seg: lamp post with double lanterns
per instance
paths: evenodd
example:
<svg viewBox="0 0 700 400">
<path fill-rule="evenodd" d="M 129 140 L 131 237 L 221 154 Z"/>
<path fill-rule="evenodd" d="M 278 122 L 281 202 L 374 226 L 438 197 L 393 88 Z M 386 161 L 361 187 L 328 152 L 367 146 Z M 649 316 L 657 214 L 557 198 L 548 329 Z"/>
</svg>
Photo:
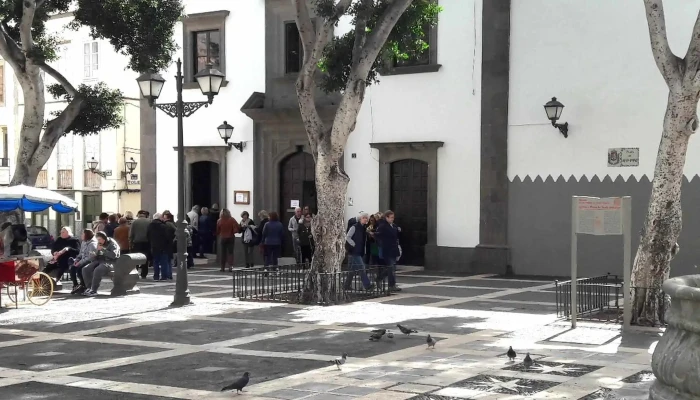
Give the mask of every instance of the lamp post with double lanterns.
<svg viewBox="0 0 700 400">
<path fill-rule="evenodd" d="M 178 58 L 176 81 L 177 99 L 175 103 L 155 104 L 166 80 L 156 73 L 146 73 L 137 78 L 142 96 L 147 100 L 152 107 L 157 108 L 164 112 L 169 116 L 177 119 L 178 179 L 178 210 L 177 241 L 177 268 L 176 289 L 172 306 L 181 306 L 190 304 L 190 299 L 188 287 L 186 259 L 186 239 L 184 170 L 185 166 L 184 157 L 184 144 L 183 119 L 190 116 L 203 106 L 207 107 L 218 93 L 224 81 L 225 75 L 210 64 L 194 76 L 203 95 L 207 97 L 208 101 L 200 102 L 183 102 L 183 87 L 182 62 Z"/>
</svg>

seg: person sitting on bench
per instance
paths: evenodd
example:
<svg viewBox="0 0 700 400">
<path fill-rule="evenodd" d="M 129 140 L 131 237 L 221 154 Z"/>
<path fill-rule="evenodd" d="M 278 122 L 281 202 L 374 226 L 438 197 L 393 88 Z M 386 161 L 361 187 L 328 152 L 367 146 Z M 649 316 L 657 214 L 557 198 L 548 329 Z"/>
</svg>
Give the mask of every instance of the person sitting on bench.
<svg viewBox="0 0 700 400">
<path fill-rule="evenodd" d="M 108 237 L 105 232 L 101 231 L 96 234 L 98 244 L 94 261 L 82 269 L 83 277 L 86 283 L 91 286 L 82 295 L 92 297 L 96 296 L 103 277 L 108 275 L 114 268 L 114 266 L 120 255 L 120 250 L 118 245 L 114 239 Z"/>
<path fill-rule="evenodd" d="M 73 284 L 73 288 L 71 294 L 81 294 L 88 288 L 82 274 L 82 268 L 94 261 L 97 249 L 97 240 L 94 233 L 91 229 L 85 229 L 82 234 L 81 237 L 82 242 L 80 250 L 77 256 L 71 260 L 70 274 Z"/>
<path fill-rule="evenodd" d="M 54 277 L 55 281 L 59 282 L 64 274 L 70 269 L 70 259 L 75 257 L 78 255 L 80 248 L 80 242 L 73 235 L 71 228 L 63 226 L 60 232 L 60 237 L 56 239 L 50 250 L 54 258 L 45 267 L 44 272 L 50 276 Z M 55 277 L 51 275 L 56 270 Z"/>
</svg>

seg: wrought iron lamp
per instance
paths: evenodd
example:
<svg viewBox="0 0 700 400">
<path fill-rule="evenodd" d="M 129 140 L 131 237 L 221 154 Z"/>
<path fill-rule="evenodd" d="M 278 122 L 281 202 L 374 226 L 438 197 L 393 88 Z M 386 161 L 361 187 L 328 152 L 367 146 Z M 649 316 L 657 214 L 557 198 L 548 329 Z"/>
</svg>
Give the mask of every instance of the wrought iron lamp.
<svg viewBox="0 0 700 400">
<path fill-rule="evenodd" d="M 98 168 L 99 163 L 98 162 L 93 156 L 91 159 L 86 162 L 88 168 L 91 172 L 100 176 L 105 179 L 107 176 L 111 176 L 111 171 L 100 171 Z"/>
<path fill-rule="evenodd" d="M 207 98 L 207 102 L 183 102 L 183 89 L 184 77 L 182 73 L 182 61 L 178 58 L 177 63 L 176 86 L 177 98 L 175 103 L 158 104 L 154 103 L 159 97 L 166 80 L 156 73 L 145 73 L 136 79 L 142 95 L 152 107 L 157 108 L 164 112 L 169 116 L 177 119 L 178 156 L 177 160 L 178 170 L 178 214 L 177 237 L 177 267 L 176 290 L 171 306 L 181 306 L 190 304 L 186 260 L 185 182 L 184 137 L 183 121 L 185 117 L 189 117 L 202 107 L 206 107 L 213 102 L 213 98 L 218 94 L 224 82 L 225 75 L 210 64 L 194 76 L 202 92 Z"/>
<path fill-rule="evenodd" d="M 229 149 L 233 147 L 242 152 L 245 147 L 245 142 L 229 143 L 230 138 L 231 139 L 234 129 L 234 127 L 228 124 L 225 120 L 222 125 L 217 128 L 220 136 L 229 147 Z"/>
<path fill-rule="evenodd" d="M 568 122 L 561 124 L 557 123 L 563 111 L 564 105 L 558 101 L 556 97 L 553 97 L 551 101 L 547 102 L 544 106 L 548 118 L 551 122 L 553 127 L 558 128 L 561 134 L 566 138 L 568 138 Z"/>
</svg>

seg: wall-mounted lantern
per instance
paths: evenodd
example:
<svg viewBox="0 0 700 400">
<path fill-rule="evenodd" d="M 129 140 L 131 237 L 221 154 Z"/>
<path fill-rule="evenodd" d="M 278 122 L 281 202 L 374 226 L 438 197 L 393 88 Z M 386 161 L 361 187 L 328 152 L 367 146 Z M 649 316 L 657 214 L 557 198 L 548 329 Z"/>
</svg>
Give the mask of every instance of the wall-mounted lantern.
<svg viewBox="0 0 700 400">
<path fill-rule="evenodd" d="M 86 162 L 88 168 L 91 172 L 100 176 L 103 178 L 105 178 L 112 175 L 112 172 L 108 170 L 109 171 L 100 171 L 98 168 L 99 163 L 98 162 L 93 156 L 91 159 Z"/>
<path fill-rule="evenodd" d="M 126 170 L 123 172 L 123 176 L 125 177 L 129 174 L 133 173 L 137 166 L 137 162 L 132 158 L 134 157 L 129 157 L 131 158 L 127 161 L 125 163 Z"/>
<path fill-rule="evenodd" d="M 242 152 L 245 147 L 245 142 L 229 143 L 229 141 L 233 135 L 234 127 L 230 125 L 224 120 L 224 123 L 217 128 L 220 136 L 229 147 L 229 148 L 233 147 Z"/>
<path fill-rule="evenodd" d="M 554 127 L 559 129 L 560 133 L 566 138 L 568 138 L 568 122 L 561 124 L 557 123 L 563 111 L 564 106 L 561 102 L 557 101 L 556 97 L 553 97 L 551 101 L 547 102 L 544 106 L 548 118 Z"/>
</svg>

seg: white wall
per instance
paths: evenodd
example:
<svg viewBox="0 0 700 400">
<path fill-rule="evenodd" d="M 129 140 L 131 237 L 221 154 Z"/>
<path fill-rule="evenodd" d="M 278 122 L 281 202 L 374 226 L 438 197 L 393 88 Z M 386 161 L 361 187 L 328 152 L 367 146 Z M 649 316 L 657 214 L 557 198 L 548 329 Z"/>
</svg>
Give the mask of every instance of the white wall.
<svg viewBox="0 0 700 400">
<path fill-rule="evenodd" d="M 234 149 L 227 154 L 227 206 L 235 216 L 245 209 L 252 213 L 253 179 L 253 121 L 240 112 L 240 108 L 254 91 L 264 92 L 265 86 L 265 50 L 264 0 L 186 0 L 184 13 L 189 14 L 222 10 L 231 10 L 226 20 L 226 72 L 228 86 L 223 88 L 208 108 L 202 108 L 184 121 L 184 146 L 222 146 L 223 142 L 216 128 L 225 121 L 236 128 L 231 142 L 246 141 L 246 147 L 242 153 Z M 174 213 L 177 209 L 177 154 L 173 149 L 177 144 L 177 121 L 158 110 L 157 115 L 157 145 L 158 153 L 157 164 L 159 172 L 157 182 L 157 210 L 171 209 Z M 160 102 L 174 102 L 176 98 L 175 81 L 176 67 L 174 63 L 167 71 L 160 73 L 167 80 L 160 97 Z M 249 190 L 251 194 L 251 206 L 233 206 L 233 190 Z M 202 101 L 207 100 L 198 89 L 184 91 L 184 101 Z M 175 41 L 182 47 L 182 25 L 178 23 L 175 30 Z M 176 55 L 182 58 L 182 49 Z"/>
<path fill-rule="evenodd" d="M 509 117 L 509 178 L 531 176 L 576 177 L 597 175 L 601 178 L 609 174 L 614 178 L 619 174 L 626 179 L 632 174 L 638 178 L 645 174 L 652 178 L 668 91 L 652 57 L 643 2 L 636 0 L 557 0 L 519 0 L 512 1 Z M 664 1 L 670 45 L 675 54 L 684 57 L 700 4 L 700 0 Z M 616 147 L 640 147 L 640 167 L 607 168 L 607 150 Z M 543 105 L 555 95 L 565 106 L 561 122 L 569 121 L 569 138 L 565 140 L 546 118 Z M 700 173 L 700 141 L 691 139 L 685 171 L 688 177 Z"/>
<path fill-rule="evenodd" d="M 353 205 L 347 208 L 348 218 L 360 211 L 377 212 L 378 208 L 378 152 L 369 147 L 370 142 L 444 141 L 444 147 L 438 150 L 438 182 L 437 217 L 437 244 L 441 246 L 470 247 L 478 245 L 480 188 L 480 97 L 481 67 L 481 0 L 439 0 L 445 10 L 440 14 L 438 28 L 438 62 L 443 67 L 436 73 L 411 74 L 380 77 L 380 83 L 369 88 L 355 130 L 350 137 L 345 154 L 345 168 L 351 179 L 347 196 L 353 198 Z M 357 158 L 351 159 L 351 153 L 356 153 Z"/>
</svg>

